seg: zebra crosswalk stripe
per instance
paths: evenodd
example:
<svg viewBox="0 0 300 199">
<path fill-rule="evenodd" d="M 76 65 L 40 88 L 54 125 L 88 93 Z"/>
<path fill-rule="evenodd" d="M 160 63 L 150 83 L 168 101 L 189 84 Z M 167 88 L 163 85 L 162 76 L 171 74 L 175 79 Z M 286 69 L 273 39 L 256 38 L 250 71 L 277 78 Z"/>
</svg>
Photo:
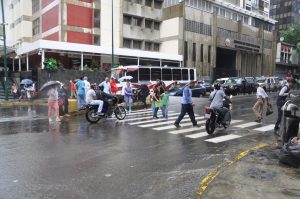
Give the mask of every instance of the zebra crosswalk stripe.
<svg viewBox="0 0 300 199">
<path fill-rule="evenodd" d="M 209 135 L 205 132 L 202 132 L 198 133 L 184 136 L 186 137 L 194 139 L 207 136 Z"/>
<path fill-rule="evenodd" d="M 252 130 L 264 132 L 269 131 L 274 129 L 275 125 L 273 124 L 265 126 L 258 128 Z"/>
<path fill-rule="evenodd" d="M 151 127 L 163 125 L 168 124 L 172 124 L 176 121 L 170 121 L 160 122 L 152 121 L 155 123 L 150 124 L 140 125 L 138 126 L 143 128 L 150 127 Z M 184 118 L 186 119 L 182 119 L 182 122 L 190 121 L 190 118 Z M 200 117 L 195 117 L 196 121 L 197 119 L 199 120 L 205 118 L 202 116 Z"/>
<path fill-rule="evenodd" d="M 159 118 L 161 119 L 154 120 L 150 119 L 152 120 L 147 120 L 136 122 L 129 123 L 129 125 L 138 125 L 142 124 L 153 123 L 154 121 L 158 122 L 156 121 L 166 121 L 166 119 L 164 118 Z M 171 116 L 173 117 L 169 117 L 168 120 L 178 119 L 176 118 L 179 116 Z"/>
<path fill-rule="evenodd" d="M 199 127 L 193 127 L 189 128 L 181 129 L 170 131 L 167 133 L 174 134 L 181 134 L 188 133 L 201 130 L 205 129 L 205 127 L 203 126 Z"/>
<path fill-rule="evenodd" d="M 244 128 L 258 125 L 260 124 L 256 122 L 248 122 L 250 123 L 246 123 L 238 125 L 232 126 L 235 127 L 240 128 Z"/>
<path fill-rule="evenodd" d="M 236 139 L 242 137 L 242 136 L 232 134 L 228 134 L 230 135 L 220 136 L 218 137 L 205 140 L 207 142 L 217 143 L 224 142 L 230 140 Z"/>
<path fill-rule="evenodd" d="M 123 120 L 121 120 L 125 122 L 130 121 L 136 121 L 146 119 L 152 119 L 153 116 L 151 115 L 149 116 L 145 116 L 141 117 L 137 116 L 133 118 L 126 118 Z M 169 113 L 171 114 L 167 114 L 170 116 L 178 115 L 178 113 Z M 155 119 L 154 121 L 156 121 Z"/>
<path fill-rule="evenodd" d="M 144 112 L 140 113 L 127 113 L 127 117 L 132 117 L 130 116 L 135 117 L 139 115 L 143 115 L 141 116 L 146 115 L 152 115 L 152 111 L 148 112 L 146 112 L 142 113 Z M 173 113 L 175 111 L 169 111 L 169 113 Z"/>
<path fill-rule="evenodd" d="M 158 130 L 156 131 L 165 130 L 177 128 L 173 125 L 170 125 L 162 127 L 153 128 L 153 130 Z M 187 122 L 189 123 L 184 123 L 179 125 L 183 127 L 191 126 L 192 126 L 192 125 L 190 121 Z M 205 123 L 205 121 L 203 120 L 204 121 L 199 121 L 196 123 L 201 124 Z"/>
</svg>

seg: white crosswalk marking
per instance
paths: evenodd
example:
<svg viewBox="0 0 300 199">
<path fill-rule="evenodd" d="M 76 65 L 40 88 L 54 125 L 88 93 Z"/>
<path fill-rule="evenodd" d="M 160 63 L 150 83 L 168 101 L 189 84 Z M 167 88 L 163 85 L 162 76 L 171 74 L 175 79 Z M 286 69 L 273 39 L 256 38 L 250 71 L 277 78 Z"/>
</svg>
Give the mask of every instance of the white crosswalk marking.
<svg viewBox="0 0 300 199">
<path fill-rule="evenodd" d="M 152 115 L 148 116 L 142 116 L 144 117 L 137 116 L 133 118 L 125 118 L 123 121 L 122 119 L 123 122 L 132 121 L 136 121 L 144 119 L 152 119 Z M 178 113 L 172 113 L 168 114 L 168 116 L 171 116 L 178 115 Z M 159 115 L 158 115 L 159 117 L 161 116 Z M 154 121 L 156 121 L 155 119 Z"/>
<path fill-rule="evenodd" d="M 165 130 L 177 128 L 173 125 L 170 125 L 162 127 L 153 128 L 153 130 L 158 130 L 156 131 Z M 189 120 L 188 123 L 185 123 L 179 125 L 182 127 L 192 126 L 192 124 Z M 204 121 L 199 121 L 196 123 L 201 124 L 205 123 L 205 121 L 203 120 Z"/>
<path fill-rule="evenodd" d="M 218 143 L 230 140 L 236 139 L 242 137 L 242 136 L 232 134 L 228 134 L 230 135 L 220 136 L 218 137 L 205 140 L 207 142 Z"/>
<path fill-rule="evenodd" d="M 152 115 L 152 112 L 147 112 L 143 113 L 132 113 L 134 114 L 130 113 L 127 113 L 126 117 L 134 117 L 143 116 Z M 169 111 L 169 113 L 173 113 L 175 111 Z M 159 112 L 158 113 L 159 115 Z"/>
<path fill-rule="evenodd" d="M 275 125 L 273 124 L 265 126 L 258 128 L 252 130 L 254 130 L 264 132 L 269 131 L 274 129 Z"/>
<path fill-rule="evenodd" d="M 136 110 L 132 111 L 132 113 L 143 112 L 148 111 L 152 111 L 152 109 L 144 109 L 140 110 Z"/>
<path fill-rule="evenodd" d="M 209 135 L 205 132 L 202 132 L 198 133 L 184 136 L 186 137 L 194 139 L 207 136 Z"/>
<path fill-rule="evenodd" d="M 256 122 L 250 122 L 248 123 L 242 124 L 234 126 L 233 127 L 241 128 L 245 128 L 258 125 L 260 124 Z"/>
<path fill-rule="evenodd" d="M 153 123 L 154 121 L 158 122 L 161 121 L 165 121 L 167 120 L 163 118 L 159 118 L 161 119 L 154 120 L 150 119 L 152 120 L 148 120 L 136 122 L 129 123 L 129 125 L 138 125 L 142 124 Z M 169 117 L 168 120 L 174 120 L 178 118 L 178 116 L 172 116 L 174 117 Z"/>
<path fill-rule="evenodd" d="M 205 129 L 205 126 L 200 126 L 202 127 L 193 127 L 189 128 L 181 129 L 170 131 L 167 133 L 174 134 L 181 134 L 188 133 L 201 130 Z"/>
<path fill-rule="evenodd" d="M 140 125 L 138 126 L 143 128 L 150 127 L 151 127 L 163 125 L 168 124 L 174 124 L 175 121 L 168 121 L 162 122 L 158 122 L 152 121 L 155 123 L 150 124 Z M 190 121 L 190 118 L 184 118 L 186 119 L 182 119 L 182 122 Z M 204 118 L 203 116 L 201 117 L 195 117 L 196 120 L 199 120 Z"/>
<path fill-rule="evenodd" d="M 149 111 L 137 112 L 126 113 L 129 115 L 127 116 L 133 115 L 137 115 L 148 114 L 152 114 L 152 112 L 150 109 Z"/>
</svg>

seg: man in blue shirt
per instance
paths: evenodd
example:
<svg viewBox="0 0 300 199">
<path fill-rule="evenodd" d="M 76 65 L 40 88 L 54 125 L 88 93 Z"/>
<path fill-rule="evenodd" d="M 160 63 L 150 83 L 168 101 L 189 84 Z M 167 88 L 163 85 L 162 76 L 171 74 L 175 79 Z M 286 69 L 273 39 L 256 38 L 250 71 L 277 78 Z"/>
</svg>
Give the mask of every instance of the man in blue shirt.
<svg viewBox="0 0 300 199">
<path fill-rule="evenodd" d="M 180 128 L 180 126 L 179 124 L 180 122 L 184 117 L 187 112 L 189 116 L 194 127 L 196 126 L 200 127 L 200 125 L 198 125 L 196 119 L 195 121 L 195 117 L 193 109 L 194 104 L 192 101 L 192 93 L 191 89 L 194 88 L 195 84 L 195 82 L 193 81 L 191 82 L 190 82 L 188 86 L 186 86 L 183 90 L 183 96 L 181 100 L 182 107 L 181 108 L 181 112 L 174 124 L 177 127 L 175 128 Z"/>
</svg>

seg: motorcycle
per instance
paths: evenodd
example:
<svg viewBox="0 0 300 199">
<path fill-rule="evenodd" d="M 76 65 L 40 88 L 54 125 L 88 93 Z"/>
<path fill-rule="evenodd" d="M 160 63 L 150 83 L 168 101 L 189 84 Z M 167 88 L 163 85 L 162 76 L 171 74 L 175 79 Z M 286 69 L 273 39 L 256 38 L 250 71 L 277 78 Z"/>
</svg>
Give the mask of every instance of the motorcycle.
<svg viewBox="0 0 300 199">
<path fill-rule="evenodd" d="M 125 119 L 126 115 L 126 111 L 124 107 L 119 105 L 118 102 L 118 98 L 114 96 L 112 98 L 107 100 L 107 105 L 105 102 L 103 108 L 107 108 L 107 109 L 103 115 L 100 115 L 97 113 L 99 105 L 92 104 L 88 104 L 86 107 L 86 119 L 91 123 L 97 123 L 100 119 L 107 118 L 112 116 L 112 114 L 116 114 L 115 115 L 118 120 L 122 120 Z M 106 105 L 108 107 L 105 107 L 105 103 Z"/>
<path fill-rule="evenodd" d="M 228 119 L 225 125 L 223 125 L 224 114 L 218 110 L 209 107 L 205 107 L 205 114 L 204 118 L 206 119 L 205 127 L 208 134 L 213 134 L 215 130 L 218 126 L 220 128 L 224 127 L 225 129 L 230 125 L 231 121 L 231 113 L 232 105 L 228 100 L 224 100 L 223 102 L 223 106 L 225 107 L 229 110 L 228 114 L 229 113 Z"/>
</svg>

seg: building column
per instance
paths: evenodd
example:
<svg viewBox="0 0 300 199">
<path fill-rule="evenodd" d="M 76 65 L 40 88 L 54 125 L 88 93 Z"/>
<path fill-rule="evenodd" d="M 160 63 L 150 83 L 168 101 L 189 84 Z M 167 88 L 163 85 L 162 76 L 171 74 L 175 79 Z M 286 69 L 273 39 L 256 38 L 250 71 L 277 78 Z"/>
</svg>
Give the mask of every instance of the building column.
<svg viewBox="0 0 300 199">
<path fill-rule="evenodd" d="M 141 58 L 137 57 L 137 64 L 139 67 L 140 63 L 140 59 Z"/>
<path fill-rule="evenodd" d="M 13 62 L 13 73 L 15 70 L 15 58 L 14 56 L 12 60 Z"/>
<path fill-rule="evenodd" d="M 19 55 L 19 72 L 21 72 L 21 57 Z"/>
<path fill-rule="evenodd" d="M 83 52 L 81 52 L 81 69 L 79 70 L 83 71 Z"/>
<path fill-rule="evenodd" d="M 160 58 L 160 67 L 162 67 L 162 60 Z"/>
<path fill-rule="evenodd" d="M 26 71 L 29 71 L 29 57 L 27 53 L 26 58 Z"/>
<path fill-rule="evenodd" d="M 41 56 L 41 68 L 44 69 L 45 55 L 45 51 L 43 48 L 41 52 L 42 53 Z"/>
</svg>

